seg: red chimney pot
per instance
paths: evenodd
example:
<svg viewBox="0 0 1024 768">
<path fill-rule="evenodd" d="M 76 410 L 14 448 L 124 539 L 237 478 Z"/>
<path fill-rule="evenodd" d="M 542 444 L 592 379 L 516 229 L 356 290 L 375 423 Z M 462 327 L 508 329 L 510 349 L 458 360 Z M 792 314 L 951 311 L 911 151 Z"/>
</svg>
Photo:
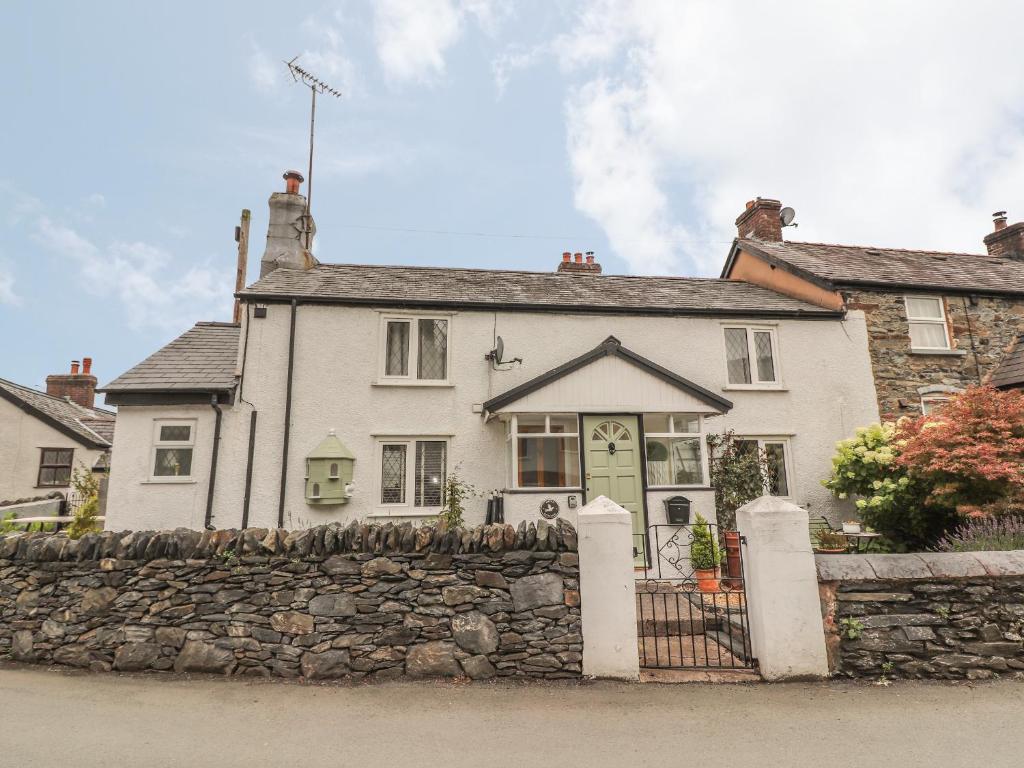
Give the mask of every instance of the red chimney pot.
<svg viewBox="0 0 1024 768">
<path fill-rule="evenodd" d="M 571 259 L 571 252 L 563 252 L 562 255 L 562 259 L 563 263 L 569 263 Z"/>
<path fill-rule="evenodd" d="M 1007 218 L 1006 211 L 998 211 L 993 213 L 994 231 L 999 231 L 1005 228 L 1007 224 Z"/>
<path fill-rule="evenodd" d="M 71 363 L 71 372 L 70 370 L 71 375 L 77 375 L 79 372 L 79 361 L 73 360 Z"/>
<path fill-rule="evenodd" d="M 87 375 L 91 373 L 92 357 L 83 357 L 82 364 L 82 373 Z"/>
<path fill-rule="evenodd" d="M 578 252 L 574 254 L 574 261 L 578 264 L 583 262 L 583 258 L 582 253 Z"/>
<path fill-rule="evenodd" d="M 294 170 L 288 170 L 283 175 L 283 177 L 286 181 L 286 192 L 289 194 L 299 194 L 299 188 L 304 179 L 303 175 L 299 172 Z"/>
</svg>

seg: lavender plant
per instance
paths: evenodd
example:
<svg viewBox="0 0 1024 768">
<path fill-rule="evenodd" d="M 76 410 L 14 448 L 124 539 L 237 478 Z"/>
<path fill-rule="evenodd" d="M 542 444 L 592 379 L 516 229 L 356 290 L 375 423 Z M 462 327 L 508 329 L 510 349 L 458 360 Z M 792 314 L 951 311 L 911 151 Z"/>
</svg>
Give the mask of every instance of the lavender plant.
<svg viewBox="0 0 1024 768">
<path fill-rule="evenodd" d="M 1024 549 L 1024 517 L 1014 516 L 994 517 L 986 517 L 969 518 L 961 525 L 941 539 L 938 543 L 936 549 L 945 552 L 1016 550 Z"/>
</svg>

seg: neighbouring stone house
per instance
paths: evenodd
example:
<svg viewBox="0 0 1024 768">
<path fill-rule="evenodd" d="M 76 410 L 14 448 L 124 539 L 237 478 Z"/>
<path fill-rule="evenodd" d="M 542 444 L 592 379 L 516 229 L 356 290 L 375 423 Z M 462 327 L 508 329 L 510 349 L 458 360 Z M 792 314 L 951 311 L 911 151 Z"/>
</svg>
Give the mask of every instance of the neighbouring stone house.
<svg viewBox="0 0 1024 768">
<path fill-rule="evenodd" d="M 94 406 L 96 378 L 91 371 L 91 358 L 84 358 L 81 372 L 77 361 L 72 362 L 71 373 L 47 376 L 47 393 L 0 378 L 0 502 L 39 497 L 55 491 L 68 493 L 72 471 L 76 468 L 105 472 L 108 467 L 114 433 L 115 413 Z"/>
<path fill-rule="evenodd" d="M 759 198 L 751 202 L 736 221 L 738 232 L 721 277 L 756 284 L 835 311 L 861 310 L 866 318 L 869 349 L 880 414 L 886 419 L 922 413 L 969 385 L 988 382 L 1024 327 L 1024 222 L 1006 226 L 1005 212 L 995 214 L 995 230 L 984 238 L 988 254 L 970 254 L 784 241 L 782 236 L 781 205 L 777 200 Z"/>
<path fill-rule="evenodd" d="M 1010 349 L 1004 357 L 992 377 L 990 383 L 994 386 L 1001 389 L 1011 389 L 1024 388 L 1024 332 L 1014 342 Z"/>
<path fill-rule="evenodd" d="M 202 323 L 102 389 L 119 410 L 107 526 L 116 530 L 255 526 L 296 528 L 354 520 L 421 521 L 440 512 L 444 480 L 454 471 L 480 494 L 468 500 L 467 523 L 483 522 L 490 497 L 502 502 L 494 511 L 510 523 L 562 517 L 575 524 L 577 508 L 602 493 L 631 510 L 639 540 L 646 525 L 666 521 L 665 498 L 683 496 L 695 512 L 714 519 L 714 493 L 709 481 L 706 435 L 731 430 L 767 453 L 773 469 L 768 490 L 835 520 L 846 510 L 819 482 L 829 472 L 834 443 L 859 425 L 877 419 L 863 315 L 735 280 L 606 275 L 591 255 L 566 253 L 551 272 L 318 263 L 304 246 L 307 223 L 296 174 L 288 174 L 288 191 L 272 195 L 270 223 L 260 280 L 236 294 L 242 300 L 241 325 Z"/>
</svg>

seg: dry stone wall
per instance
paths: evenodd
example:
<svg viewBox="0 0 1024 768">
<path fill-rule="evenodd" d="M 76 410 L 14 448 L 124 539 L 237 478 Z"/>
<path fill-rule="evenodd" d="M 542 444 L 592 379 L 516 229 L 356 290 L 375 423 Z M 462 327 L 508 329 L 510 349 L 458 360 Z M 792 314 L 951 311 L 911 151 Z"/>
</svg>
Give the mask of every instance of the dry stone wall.
<svg viewBox="0 0 1024 768">
<path fill-rule="evenodd" d="M 0 654 L 21 662 L 52 663 L 97 670 L 197 672 L 315 679 L 462 676 L 477 679 L 500 677 L 571 678 L 581 675 L 582 640 L 576 531 L 562 520 L 558 525 L 480 526 L 471 530 L 387 525 L 326 526 L 297 532 L 263 529 L 89 534 L 76 542 L 61 534 L 17 534 L 0 537 Z"/>
<path fill-rule="evenodd" d="M 1024 670 L 1024 551 L 1006 552 L 928 553 L 905 555 L 819 555 L 816 559 L 830 669 L 833 673 L 851 677 L 895 677 L 949 679 L 980 679 L 1019 674 Z"/>
</svg>

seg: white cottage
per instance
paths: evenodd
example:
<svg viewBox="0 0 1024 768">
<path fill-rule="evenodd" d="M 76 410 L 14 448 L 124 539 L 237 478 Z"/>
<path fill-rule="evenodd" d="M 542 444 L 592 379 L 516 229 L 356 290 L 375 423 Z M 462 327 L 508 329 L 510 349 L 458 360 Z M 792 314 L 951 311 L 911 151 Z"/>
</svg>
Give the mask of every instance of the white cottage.
<svg viewBox="0 0 1024 768">
<path fill-rule="evenodd" d="M 261 279 L 238 294 L 243 304 L 241 324 L 201 323 L 102 390 L 119 407 L 107 524 L 111 528 L 299 527 L 358 519 L 419 520 L 439 513 L 445 476 L 455 471 L 482 494 L 470 501 L 470 522 L 483 522 L 489 497 L 502 498 L 505 522 L 560 516 L 572 521 L 586 499 L 605 494 L 634 513 L 636 530 L 665 520 L 665 498 L 680 496 L 711 520 L 715 504 L 708 476 L 707 435 L 731 430 L 765 449 L 775 469 L 772 492 L 834 519 L 841 513 L 820 480 L 828 474 L 835 442 L 878 417 L 862 313 L 833 311 L 741 281 L 604 275 L 592 255 L 566 255 L 551 273 L 516 271 L 317 263 L 304 247 L 303 199 L 292 175 L 287 193 L 274 193 Z"/>
</svg>

